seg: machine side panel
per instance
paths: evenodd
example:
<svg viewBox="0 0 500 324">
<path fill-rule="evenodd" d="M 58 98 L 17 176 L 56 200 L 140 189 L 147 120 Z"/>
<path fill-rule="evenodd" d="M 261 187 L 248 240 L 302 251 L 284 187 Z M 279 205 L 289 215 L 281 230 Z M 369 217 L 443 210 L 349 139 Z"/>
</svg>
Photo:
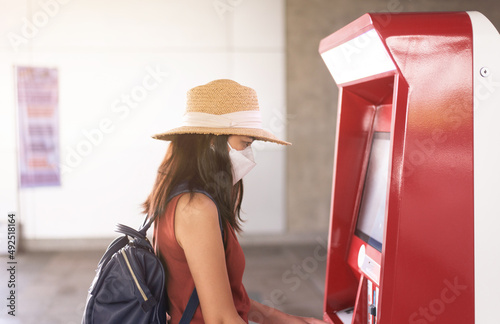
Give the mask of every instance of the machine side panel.
<svg viewBox="0 0 500 324">
<path fill-rule="evenodd" d="M 391 181 L 391 193 L 398 192 L 398 209 L 393 209 L 390 204 L 385 245 L 384 255 L 381 300 L 380 324 L 403 323 L 474 323 L 474 235 L 473 166 L 472 36 L 470 20 L 465 12 L 421 15 L 395 15 L 389 24 L 378 31 L 384 40 L 390 53 L 409 86 L 408 100 L 405 107 L 398 105 L 395 110 L 404 109 L 406 124 L 395 124 L 394 137 L 404 133 L 404 143 L 399 142 L 400 157 L 399 174 L 393 174 Z"/>
<path fill-rule="evenodd" d="M 477 12 L 470 12 L 469 15 L 472 21 L 474 49 L 474 66 L 473 70 L 474 80 L 474 169 L 475 259 L 475 317 L 476 323 L 493 323 L 498 321 L 498 305 L 500 305 L 500 282 L 496 279 L 500 265 L 500 260 L 497 245 L 498 238 L 500 231 L 500 204 L 498 203 L 500 195 L 500 149 L 500 140 L 498 122 L 500 118 L 500 61 L 498 57 L 500 50 L 500 36 L 494 26 L 481 14 Z"/>
<path fill-rule="evenodd" d="M 329 251 L 327 263 L 327 271 L 328 275 L 325 294 L 325 309 L 327 313 L 354 306 L 359 277 L 358 279 L 347 263 L 347 255 L 351 237 L 354 229 L 354 215 L 359 192 L 360 180 L 363 175 L 361 171 L 365 162 L 365 155 L 368 143 L 368 137 L 375 113 L 375 109 L 371 103 L 354 94 L 342 89 L 342 95 L 341 110 L 338 125 L 336 147 L 336 157 L 342 156 L 342 159 L 335 158 L 332 198 L 332 206 Z"/>
</svg>

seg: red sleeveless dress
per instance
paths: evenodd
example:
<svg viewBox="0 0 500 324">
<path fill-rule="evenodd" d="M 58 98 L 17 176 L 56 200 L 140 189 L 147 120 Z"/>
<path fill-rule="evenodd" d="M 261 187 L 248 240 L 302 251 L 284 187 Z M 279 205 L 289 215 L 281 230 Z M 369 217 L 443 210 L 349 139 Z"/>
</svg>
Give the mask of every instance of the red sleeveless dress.
<svg viewBox="0 0 500 324">
<path fill-rule="evenodd" d="M 176 239 L 174 231 L 174 215 L 178 201 L 181 195 L 178 195 L 169 202 L 165 215 L 159 218 L 155 224 L 155 244 L 158 248 L 167 265 L 166 274 L 166 281 L 169 304 L 169 313 L 172 318 L 170 322 L 176 324 L 180 321 L 183 312 L 193 291 L 194 284 L 183 249 L 179 245 Z M 250 307 L 250 300 L 244 287 L 242 281 L 243 274 L 245 266 L 245 258 L 241 247 L 233 230 L 224 230 L 225 240 L 227 242 L 225 251 L 227 270 L 235 307 L 242 319 L 248 322 L 248 314 Z M 197 308 L 191 323 L 204 323 L 201 306 Z"/>
</svg>

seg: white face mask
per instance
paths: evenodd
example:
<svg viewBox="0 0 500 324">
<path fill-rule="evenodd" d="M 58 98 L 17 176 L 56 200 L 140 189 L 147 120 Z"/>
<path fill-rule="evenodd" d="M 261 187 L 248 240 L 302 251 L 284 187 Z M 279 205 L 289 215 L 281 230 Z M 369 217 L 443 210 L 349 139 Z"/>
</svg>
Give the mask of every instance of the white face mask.
<svg viewBox="0 0 500 324">
<path fill-rule="evenodd" d="M 254 160 L 253 152 L 251 146 L 249 146 L 244 149 L 240 151 L 236 150 L 228 143 L 229 149 L 230 147 L 229 156 L 232 164 L 233 178 L 233 185 L 243 178 L 256 164 Z"/>
</svg>

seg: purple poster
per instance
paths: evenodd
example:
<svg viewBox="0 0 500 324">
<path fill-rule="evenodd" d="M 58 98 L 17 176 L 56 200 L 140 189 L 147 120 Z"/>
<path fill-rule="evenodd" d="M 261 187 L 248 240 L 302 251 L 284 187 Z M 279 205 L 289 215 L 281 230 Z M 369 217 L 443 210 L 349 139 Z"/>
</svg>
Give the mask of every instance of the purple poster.
<svg viewBox="0 0 500 324">
<path fill-rule="evenodd" d="M 16 67 L 17 92 L 19 131 L 19 160 L 20 188 L 60 185 L 59 158 L 59 130 L 58 123 L 59 119 L 58 102 L 58 70 L 54 68 L 28 67 Z"/>
</svg>

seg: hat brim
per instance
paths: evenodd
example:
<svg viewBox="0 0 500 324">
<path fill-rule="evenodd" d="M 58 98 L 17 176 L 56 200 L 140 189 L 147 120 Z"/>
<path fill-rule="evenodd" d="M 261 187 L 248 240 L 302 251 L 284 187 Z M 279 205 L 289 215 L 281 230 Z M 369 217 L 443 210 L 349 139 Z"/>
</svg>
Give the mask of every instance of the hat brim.
<svg viewBox="0 0 500 324">
<path fill-rule="evenodd" d="M 291 145 L 291 143 L 281 140 L 276 137 L 271 133 L 267 131 L 262 129 L 252 128 L 219 128 L 199 127 L 184 126 L 175 128 L 166 132 L 153 135 L 152 137 L 159 140 L 172 141 L 177 135 L 188 134 L 202 134 L 225 135 L 237 135 L 253 137 L 256 140 L 271 142 L 283 145 Z"/>
</svg>

